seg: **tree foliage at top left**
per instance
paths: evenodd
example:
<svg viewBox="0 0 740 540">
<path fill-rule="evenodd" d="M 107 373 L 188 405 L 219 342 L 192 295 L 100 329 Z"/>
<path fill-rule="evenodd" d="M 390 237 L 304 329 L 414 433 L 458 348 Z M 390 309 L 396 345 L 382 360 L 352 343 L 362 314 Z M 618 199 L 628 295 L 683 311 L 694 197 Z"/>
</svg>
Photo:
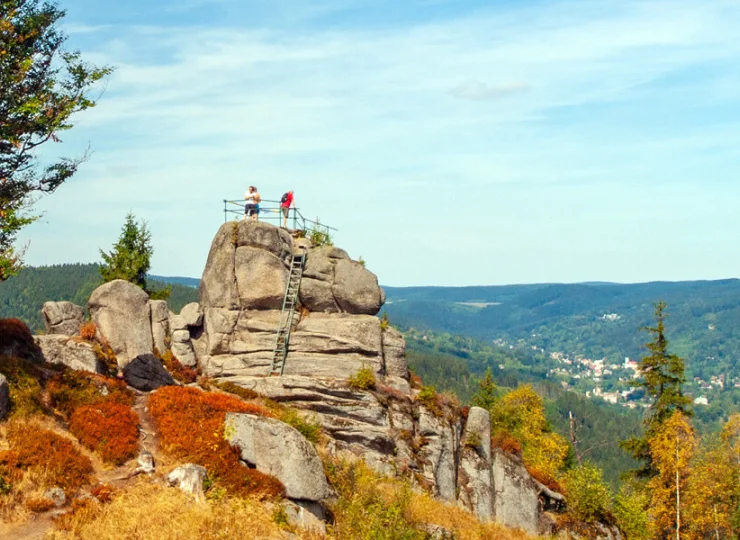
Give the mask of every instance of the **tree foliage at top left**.
<svg viewBox="0 0 740 540">
<path fill-rule="evenodd" d="M 19 231 L 38 217 L 28 213 L 35 195 L 52 192 L 73 175 L 87 156 L 61 157 L 42 164 L 37 156 L 41 146 L 49 142 L 61 142 L 59 137 L 62 132 L 73 127 L 72 116 L 94 106 L 96 101 L 90 96 L 97 83 L 112 72 L 111 67 L 97 67 L 84 61 L 78 51 L 70 51 L 63 48 L 68 37 L 60 30 L 60 22 L 66 13 L 55 4 L 38 0 L 0 0 L 0 282 L 13 274 L 20 268 L 22 251 L 14 248 L 13 244 Z"/>
</svg>

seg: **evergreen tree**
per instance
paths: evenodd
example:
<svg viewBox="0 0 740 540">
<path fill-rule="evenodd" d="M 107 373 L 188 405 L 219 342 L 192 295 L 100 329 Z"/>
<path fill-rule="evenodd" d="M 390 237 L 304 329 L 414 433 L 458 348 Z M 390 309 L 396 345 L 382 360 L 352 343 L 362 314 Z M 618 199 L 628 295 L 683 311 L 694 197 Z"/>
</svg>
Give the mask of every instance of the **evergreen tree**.
<svg viewBox="0 0 740 540">
<path fill-rule="evenodd" d="M 636 472 L 641 476 L 652 476 L 655 472 L 651 455 L 649 441 L 660 429 L 663 423 L 677 412 L 685 416 L 691 416 L 690 399 L 683 394 L 683 384 L 685 383 L 684 362 L 679 356 L 668 352 L 668 341 L 665 336 L 666 302 L 659 301 L 655 306 L 654 314 L 656 321 L 655 326 L 649 326 L 642 329 L 652 334 L 653 340 L 645 344 L 650 354 L 643 357 L 639 365 L 642 378 L 635 383 L 645 390 L 646 395 L 652 397 L 653 401 L 644 422 L 647 434 L 641 438 L 635 437 L 623 442 L 622 446 L 638 460 L 643 462 L 643 467 Z"/>
<path fill-rule="evenodd" d="M 88 96 L 93 85 L 111 72 L 110 67 L 98 68 L 83 61 L 79 53 L 64 50 L 67 37 L 60 29 L 60 22 L 66 13 L 54 3 L 38 0 L 0 0 L 0 282 L 17 273 L 21 265 L 22 250 L 16 250 L 13 245 L 18 232 L 37 218 L 27 213 L 35 193 L 50 193 L 74 174 L 85 157 L 53 159 L 45 168 L 39 164 L 37 155 L 41 146 L 49 142 L 60 142 L 59 134 L 72 127 L 71 118 L 74 114 L 94 106 L 96 102 Z"/>
<path fill-rule="evenodd" d="M 498 399 L 498 393 L 496 385 L 493 379 L 492 372 L 490 365 L 486 370 L 484 377 L 478 381 L 478 391 L 473 395 L 472 400 L 473 405 L 486 409 L 490 412 L 492 410 Z"/>
<path fill-rule="evenodd" d="M 117 279 L 125 280 L 135 284 L 148 292 L 152 298 L 166 298 L 170 292 L 170 287 L 157 291 L 148 291 L 146 277 L 150 267 L 150 261 L 153 254 L 153 248 L 151 244 L 151 235 L 144 220 L 137 224 L 133 213 L 128 213 L 118 242 L 113 246 L 113 250 L 109 254 L 100 249 L 103 262 L 100 267 L 100 273 L 105 283 Z"/>
</svg>

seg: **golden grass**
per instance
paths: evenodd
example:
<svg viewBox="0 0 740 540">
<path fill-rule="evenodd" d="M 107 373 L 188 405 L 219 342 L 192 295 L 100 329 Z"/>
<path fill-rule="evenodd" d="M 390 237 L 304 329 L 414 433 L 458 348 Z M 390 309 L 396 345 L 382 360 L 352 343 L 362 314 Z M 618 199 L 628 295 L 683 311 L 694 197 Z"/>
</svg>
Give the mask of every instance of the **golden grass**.
<svg viewBox="0 0 740 540">
<path fill-rule="evenodd" d="M 421 523 L 435 524 L 453 532 L 455 539 L 464 540 L 526 540 L 535 538 L 520 530 L 510 529 L 494 523 L 482 524 L 470 513 L 458 507 L 443 503 L 424 493 L 412 493 L 407 509 L 407 515 L 410 520 Z"/>
<path fill-rule="evenodd" d="M 198 504 L 189 496 L 179 490 L 142 479 L 116 494 L 110 504 L 104 505 L 94 501 L 81 506 L 72 517 L 61 520 L 56 524 L 56 528 L 45 537 L 49 540 L 147 540 L 265 538 L 285 538 L 289 536 L 275 522 L 268 506 L 253 499 L 225 499 L 221 501 Z"/>
<path fill-rule="evenodd" d="M 332 508 L 336 521 L 332 530 L 337 538 L 358 538 L 379 540 L 427 538 L 428 525 L 437 525 L 452 532 L 454 538 L 460 540 L 529 540 L 535 538 L 522 531 L 510 529 L 494 523 L 481 523 L 472 514 L 461 508 L 437 500 L 402 480 L 384 477 L 373 471 L 363 461 L 347 456 L 339 458 L 328 455 L 321 449 L 332 486 L 338 491 L 339 498 Z"/>
</svg>

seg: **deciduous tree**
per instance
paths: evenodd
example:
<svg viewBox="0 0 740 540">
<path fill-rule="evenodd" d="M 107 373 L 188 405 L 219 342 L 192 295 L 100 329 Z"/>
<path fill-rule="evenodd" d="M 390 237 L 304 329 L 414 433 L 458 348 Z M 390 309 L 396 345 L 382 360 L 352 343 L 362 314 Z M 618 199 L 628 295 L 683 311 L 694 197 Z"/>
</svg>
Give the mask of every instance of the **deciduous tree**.
<svg viewBox="0 0 740 540">
<path fill-rule="evenodd" d="M 96 105 L 91 93 L 95 84 L 111 72 L 109 67 L 99 68 L 82 60 L 80 53 L 66 50 L 64 46 L 67 36 L 60 30 L 60 22 L 66 13 L 55 4 L 41 0 L 0 0 L 0 282 L 19 270 L 23 250 L 17 250 L 13 245 L 19 231 L 38 217 L 29 213 L 34 194 L 51 193 L 76 172 L 85 155 L 72 158 L 64 157 L 43 166 L 39 163 L 38 154 L 41 146 L 49 142 L 60 142 L 59 135 L 73 126 L 72 117 L 77 113 Z"/>
</svg>

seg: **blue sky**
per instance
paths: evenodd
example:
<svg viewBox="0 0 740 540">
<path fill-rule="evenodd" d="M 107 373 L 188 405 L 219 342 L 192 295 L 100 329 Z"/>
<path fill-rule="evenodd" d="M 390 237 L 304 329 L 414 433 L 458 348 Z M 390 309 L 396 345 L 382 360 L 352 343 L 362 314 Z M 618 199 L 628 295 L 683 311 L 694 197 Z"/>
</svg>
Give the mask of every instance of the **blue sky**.
<svg viewBox="0 0 740 540">
<path fill-rule="evenodd" d="M 45 217 L 25 231 L 22 240 L 30 243 L 26 259 L 30 265 L 99 260 L 98 248 L 110 248 L 129 209 L 150 224 L 155 248 L 152 273 L 200 277 L 214 232 L 223 221 L 221 200 L 241 197 L 246 186 L 256 183 L 264 197 L 276 198 L 291 187 L 303 212 L 339 228 L 335 241 L 355 258 L 362 256 L 386 285 L 459 285 L 551 282 L 710 279 L 739 276 L 740 254 L 737 249 L 740 154 L 740 3 L 734 0 L 682 1 L 500 1 L 202 0 L 109 3 L 97 0 L 66 0 L 69 41 L 92 61 L 117 66 L 96 109 L 85 113 L 52 151 L 75 155 L 90 144 L 96 153 L 75 178 L 37 204 Z"/>
</svg>

